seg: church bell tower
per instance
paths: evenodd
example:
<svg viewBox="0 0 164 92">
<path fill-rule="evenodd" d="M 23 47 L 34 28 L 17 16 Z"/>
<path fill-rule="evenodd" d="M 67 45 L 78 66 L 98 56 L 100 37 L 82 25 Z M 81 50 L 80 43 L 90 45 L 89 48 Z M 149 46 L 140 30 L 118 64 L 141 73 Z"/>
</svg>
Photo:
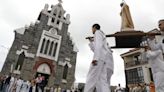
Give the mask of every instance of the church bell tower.
<svg viewBox="0 0 164 92">
<path fill-rule="evenodd" d="M 65 15 L 66 10 L 65 12 L 62 5 L 60 1 L 58 4 L 49 6 L 50 5 L 46 4 L 45 5 L 44 9 L 42 9 L 35 23 L 32 23 L 28 26 L 27 24 L 25 27 L 19 28 L 14 31 L 15 33 L 15 37 L 12 45 L 5 61 L 4 65 L 2 69 L 2 74 L 10 74 L 8 73 L 16 74 L 22 77 L 22 79 L 26 80 L 30 80 L 37 77 L 39 75 L 43 76 L 46 78 L 48 87 L 49 86 L 54 85 L 66 89 L 70 89 L 75 80 L 75 75 L 76 59 L 78 50 L 75 45 L 69 32 L 68 33 L 68 29 L 70 22 L 70 15 L 68 14 Z"/>
</svg>

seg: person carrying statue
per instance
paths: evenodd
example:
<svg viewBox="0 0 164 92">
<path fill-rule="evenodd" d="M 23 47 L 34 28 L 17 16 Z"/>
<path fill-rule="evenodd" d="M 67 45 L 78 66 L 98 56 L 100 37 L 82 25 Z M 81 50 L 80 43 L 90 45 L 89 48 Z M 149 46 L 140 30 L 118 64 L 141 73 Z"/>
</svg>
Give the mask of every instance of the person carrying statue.
<svg viewBox="0 0 164 92">
<path fill-rule="evenodd" d="M 106 37 L 103 31 L 101 30 L 100 29 L 100 25 L 98 24 L 94 24 L 92 27 L 92 33 L 94 34 L 94 38 L 90 38 L 89 41 L 90 41 L 89 45 L 94 54 L 93 59 L 91 63 L 89 71 L 87 76 L 87 80 L 85 85 L 84 92 L 93 92 L 96 87 L 96 92 L 109 92 L 111 91 L 109 87 L 110 87 L 110 80 L 113 73 L 113 57 L 112 52 L 106 40 Z"/>
<path fill-rule="evenodd" d="M 148 43 L 148 47 L 146 49 L 147 57 L 149 62 L 152 69 L 153 78 L 154 80 L 155 88 L 156 92 L 164 92 L 164 76 L 163 78 L 164 74 L 164 59 L 163 55 L 164 47 L 164 43 L 160 42 L 157 42 L 155 38 L 155 36 L 149 36 Z M 159 28 L 162 34 L 163 31 L 164 33 L 164 20 L 160 20 L 159 23 Z"/>
</svg>

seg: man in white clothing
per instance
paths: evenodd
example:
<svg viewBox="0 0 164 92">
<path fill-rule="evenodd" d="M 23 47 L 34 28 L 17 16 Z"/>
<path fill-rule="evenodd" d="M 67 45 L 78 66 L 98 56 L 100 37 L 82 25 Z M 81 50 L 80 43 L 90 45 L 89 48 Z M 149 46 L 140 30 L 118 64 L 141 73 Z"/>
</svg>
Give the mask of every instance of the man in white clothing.
<svg viewBox="0 0 164 92">
<path fill-rule="evenodd" d="M 164 92 L 164 76 L 163 78 L 164 74 L 164 64 L 163 59 L 162 52 L 159 48 L 158 50 L 148 50 L 147 53 L 147 57 L 149 62 L 152 69 L 152 72 L 155 85 L 156 91 L 157 92 Z"/>
<path fill-rule="evenodd" d="M 163 55 L 164 47 L 164 43 L 160 42 L 156 42 L 156 40 L 154 36 L 150 36 L 148 42 L 148 44 L 150 48 L 148 48 L 149 50 L 147 52 L 147 57 L 152 69 L 153 77 L 155 85 L 156 91 L 157 92 L 164 92 L 164 76 L 163 78 L 164 74 L 164 59 Z M 159 23 L 159 28 L 162 34 L 164 31 L 164 20 L 160 20 Z"/>
<path fill-rule="evenodd" d="M 10 85 L 8 90 L 10 90 L 7 92 L 13 92 L 15 85 L 17 80 L 16 75 L 13 75 L 10 80 Z"/>
<path fill-rule="evenodd" d="M 154 37 L 150 37 L 149 43 L 150 49 L 147 53 L 147 56 L 152 69 L 153 76 L 155 84 L 156 92 L 164 92 L 164 76 L 163 78 L 164 74 L 164 59 L 163 55 L 164 51 L 164 43 L 161 42 L 163 41 L 158 42 L 154 41 L 156 40 L 152 38 Z M 164 20 L 161 20 L 157 23 L 159 23 L 158 28 L 159 26 L 160 31 L 162 34 L 163 36 L 164 30 Z M 160 40 L 163 40 L 162 38 L 162 36 Z"/>
<path fill-rule="evenodd" d="M 119 83 L 115 90 L 115 92 L 122 92 L 122 89 Z"/>
<path fill-rule="evenodd" d="M 59 85 L 55 88 L 54 92 L 61 92 L 61 87 Z"/>
<path fill-rule="evenodd" d="M 25 80 L 23 80 L 22 83 L 21 91 L 19 92 L 29 92 L 28 89 L 28 82 Z"/>
<path fill-rule="evenodd" d="M 85 84 L 84 92 L 93 92 L 96 87 L 96 92 L 110 92 L 110 79 L 113 73 L 113 58 L 111 49 L 110 49 L 106 40 L 106 37 L 104 33 L 100 29 L 100 25 L 98 24 L 94 24 L 92 27 L 92 31 L 94 35 L 94 39 L 90 38 L 89 41 L 90 39 L 90 43 L 89 45 L 91 49 L 94 53 L 93 59 L 91 65 L 90 64 L 90 69 L 88 73 L 87 77 L 86 86 Z"/>
<path fill-rule="evenodd" d="M 23 81 L 20 77 L 16 82 L 16 92 L 20 92 L 21 89 L 23 84 Z"/>
</svg>

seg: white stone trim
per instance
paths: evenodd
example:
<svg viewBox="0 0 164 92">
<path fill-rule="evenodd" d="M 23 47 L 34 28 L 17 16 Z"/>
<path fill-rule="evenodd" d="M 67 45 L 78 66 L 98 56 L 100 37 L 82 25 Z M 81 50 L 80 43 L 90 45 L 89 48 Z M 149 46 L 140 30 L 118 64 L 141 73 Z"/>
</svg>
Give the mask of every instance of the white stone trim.
<svg viewBox="0 0 164 92">
<path fill-rule="evenodd" d="M 58 28 L 60 31 L 62 28 L 63 23 L 70 24 L 70 15 L 68 14 L 66 15 L 66 19 L 64 19 L 64 15 L 65 11 L 62 6 L 61 4 L 58 4 L 54 6 L 53 4 L 51 7 L 52 8 L 50 13 L 49 14 L 48 9 L 49 7 L 47 3 L 42 11 L 42 13 L 46 14 L 49 18 L 48 21 L 47 25 L 50 25 L 54 27 L 54 28 Z M 55 19 L 53 23 L 51 22 L 52 20 L 53 17 Z M 57 22 L 59 19 L 60 23 L 58 25 Z M 52 15 L 55 13 L 53 12 L 56 12 L 56 16 Z M 61 17 L 60 18 L 58 17 L 61 12 Z"/>
<path fill-rule="evenodd" d="M 25 53 L 25 57 L 27 57 L 34 58 L 35 56 L 35 54 L 29 53 L 28 54 L 27 50 L 23 49 L 19 50 L 18 51 L 17 49 L 16 54 L 19 55 L 23 52 Z"/>
<path fill-rule="evenodd" d="M 66 20 L 56 17 L 54 17 L 54 16 L 47 12 L 46 11 L 46 15 L 50 16 L 49 17 L 47 25 L 50 25 L 54 27 L 55 28 L 59 28 L 57 29 L 61 30 L 63 23 L 67 23 Z M 55 21 L 53 23 L 51 22 L 53 17 L 54 18 L 55 18 Z M 57 24 L 57 20 L 61 21 L 59 22 L 61 23 Z"/>
<path fill-rule="evenodd" d="M 20 74 L 22 73 L 18 70 L 14 70 L 13 73 L 16 74 Z"/>
<path fill-rule="evenodd" d="M 48 64 L 44 63 L 38 66 L 40 67 L 37 68 L 37 72 L 45 74 L 49 74 L 50 76 L 51 72 L 51 69 Z"/>
<path fill-rule="evenodd" d="M 25 30 L 25 27 L 21 28 L 19 28 L 15 30 L 15 32 L 20 34 L 24 34 Z"/>
<path fill-rule="evenodd" d="M 35 24 L 39 24 L 40 22 L 41 21 L 37 20 L 36 19 Z"/>
<path fill-rule="evenodd" d="M 49 31 L 43 30 L 43 32 L 40 40 L 39 45 L 36 56 L 38 56 L 46 58 L 57 61 L 58 59 L 61 42 L 61 38 L 62 38 L 60 35 L 54 34 L 51 33 L 51 28 Z M 41 45 L 42 45 L 42 41 L 44 38 L 47 42 L 49 40 L 50 41 L 49 46 L 47 49 L 48 49 L 47 53 L 45 54 L 44 55 L 44 51 L 46 47 L 46 41 L 45 43 L 43 51 L 43 53 L 40 53 Z M 54 45 L 52 50 L 51 57 L 49 54 L 49 50 L 52 40 L 54 43 Z M 55 57 L 53 57 L 53 54 L 55 43 L 58 43 L 56 51 Z"/>
<path fill-rule="evenodd" d="M 72 66 L 70 62 L 67 62 L 68 67 L 71 68 Z M 66 64 L 65 63 L 65 65 L 66 65 Z"/>
<path fill-rule="evenodd" d="M 53 38 L 55 39 L 50 39 L 50 41 L 54 41 L 52 40 L 57 39 L 59 40 L 61 36 L 56 34 L 52 34 L 50 31 L 46 31 L 44 30 L 43 34 L 44 32 L 44 36 L 50 36 L 48 37 Z"/>
<path fill-rule="evenodd" d="M 70 61 L 70 58 L 66 57 L 65 59 L 66 61 Z"/>
<path fill-rule="evenodd" d="M 67 83 L 67 80 L 63 79 L 62 78 L 62 83 Z"/>
<path fill-rule="evenodd" d="M 30 47 L 23 45 L 22 48 L 24 49 L 28 49 Z"/>
<path fill-rule="evenodd" d="M 55 60 L 55 57 L 54 57 L 40 53 L 38 53 L 37 56 L 46 58 L 51 60 Z"/>
<path fill-rule="evenodd" d="M 62 62 L 63 61 L 59 61 L 58 65 L 60 65 L 64 67 L 67 63 L 68 67 L 69 68 L 73 67 L 72 66 L 70 62 L 66 61 Z"/>
<path fill-rule="evenodd" d="M 57 35 L 57 30 L 55 28 L 51 28 L 49 31 L 51 32 L 47 33 L 49 35 L 53 34 Z"/>
<path fill-rule="evenodd" d="M 79 50 L 75 44 L 73 47 L 73 51 L 78 52 L 79 52 Z"/>
<path fill-rule="evenodd" d="M 62 61 L 58 61 L 58 65 L 63 66 L 64 66 L 64 63 Z"/>
</svg>

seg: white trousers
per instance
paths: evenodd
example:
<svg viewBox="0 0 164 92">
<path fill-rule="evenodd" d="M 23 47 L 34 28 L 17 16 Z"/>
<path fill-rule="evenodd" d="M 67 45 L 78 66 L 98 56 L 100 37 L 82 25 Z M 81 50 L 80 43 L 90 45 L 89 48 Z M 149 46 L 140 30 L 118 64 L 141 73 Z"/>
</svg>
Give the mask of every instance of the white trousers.
<svg viewBox="0 0 164 92">
<path fill-rule="evenodd" d="M 107 71 L 106 64 L 104 62 L 100 61 L 98 61 L 96 66 L 93 66 L 91 63 L 90 69 L 88 73 L 87 80 L 85 85 L 84 92 L 93 92 L 96 87 L 96 92 L 110 92 L 108 83 L 107 78 Z"/>
<path fill-rule="evenodd" d="M 107 68 L 107 80 L 109 87 L 110 92 L 111 91 L 110 87 L 111 81 L 111 77 L 113 74 L 113 70 Z"/>
<path fill-rule="evenodd" d="M 27 86 L 25 86 L 21 88 L 20 92 L 29 92 Z"/>
<path fill-rule="evenodd" d="M 21 86 L 17 86 L 16 88 L 16 92 L 20 92 Z"/>
<path fill-rule="evenodd" d="M 164 92 L 164 72 L 158 72 L 153 75 L 155 84 L 155 88 L 156 92 Z"/>
<path fill-rule="evenodd" d="M 8 92 L 12 92 L 13 90 L 14 82 L 10 82 L 8 90 Z"/>
</svg>

